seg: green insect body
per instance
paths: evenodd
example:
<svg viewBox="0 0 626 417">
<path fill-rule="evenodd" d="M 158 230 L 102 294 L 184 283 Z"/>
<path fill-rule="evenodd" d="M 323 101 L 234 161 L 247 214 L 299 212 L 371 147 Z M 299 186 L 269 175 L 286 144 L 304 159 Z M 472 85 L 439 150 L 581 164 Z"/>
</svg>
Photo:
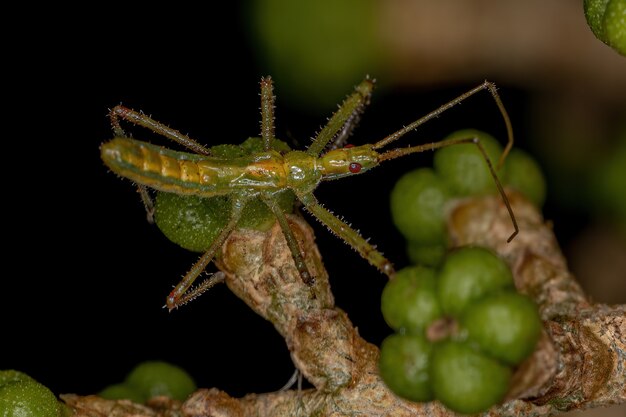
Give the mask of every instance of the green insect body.
<svg viewBox="0 0 626 417">
<path fill-rule="evenodd" d="M 506 123 L 509 141 L 501 160 L 512 146 L 513 138 L 509 118 L 492 83 L 486 82 L 471 90 L 375 144 L 339 147 L 351 132 L 364 106 L 368 104 L 374 83 L 369 79 L 364 80 L 344 102 L 317 136 L 306 151 L 280 151 L 272 147 L 274 140 L 274 99 L 270 77 L 261 80 L 261 104 L 262 116 L 261 131 L 263 150 L 239 157 L 218 157 L 194 140 L 154 120 L 142 113 L 118 105 L 109 113 L 116 138 L 101 145 L 101 158 L 113 172 L 138 184 L 148 209 L 152 205 L 145 187 L 165 192 L 203 197 L 227 196 L 231 206 L 231 218 L 208 249 L 168 296 L 166 305 L 170 310 L 189 301 L 213 285 L 215 280 L 206 282 L 194 289 L 189 288 L 212 259 L 237 223 L 245 206 L 254 199 L 259 199 L 269 207 L 282 229 L 296 266 L 304 282 L 311 285 L 314 279 L 309 272 L 297 242 L 275 195 L 286 190 L 292 190 L 308 211 L 383 273 L 392 278 L 394 269 L 390 261 L 355 230 L 319 204 L 313 193 L 321 181 L 331 180 L 365 172 L 384 161 L 410 154 L 461 143 L 473 143 L 481 150 L 510 213 L 517 233 L 517 225 L 494 169 L 476 137 L 456 138 L 422 145 L 379 152 L 381 148 L 398 139 L 418 126 L 481 90 L 490 91 Z M 119 124 L 120 119 L 145 127 L 190 149 L 195 153 L 177 151 L 128 138 Z M 330 143 L 334 143 L 334 149 L 326 150 Z M 218 272 L 214 277 L 224 279 Z"/>
<path fill-rule="evenodd" d="M 380 154 L 372 149 L 370 145 L 332 150 L 319 158 L 301 151 L 292 151 L 283 155 L 273 150 L 261 152 L 248 156 L 230 159 L 203 156 L 169 149 L 127 138 L 118 137 L 104 144 L 101 149 L 102 158 L 106 165 L 119 175 L 160 191 L 205 197 L 225 195 L 238 190 L 242 190 L 254 193 L 282 191 L 287 188 L 307 192 L 314 190 L 322 180 L 336 179 L 359 172 L 364 172 L 378 164 Z"/>
</svg>

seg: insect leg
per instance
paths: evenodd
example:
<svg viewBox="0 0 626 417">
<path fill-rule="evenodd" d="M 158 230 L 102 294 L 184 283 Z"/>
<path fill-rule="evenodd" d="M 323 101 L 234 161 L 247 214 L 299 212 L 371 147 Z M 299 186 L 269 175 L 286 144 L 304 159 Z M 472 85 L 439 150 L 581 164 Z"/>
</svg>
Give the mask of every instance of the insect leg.
<svg viewBox="0 0 626 417">
<path fill-rule="evenodd" d="M 273 196 L 265 195 L 262 198 L 266 205 L 271 209 L 278 221 L 291 253 L 295 264 L 304 283 L 309 286 L 312 286 L 314 282 L 314 278 L 308 270 L 297 240 L 292 230 L 284 213 Z"/>
<path fill-rule="evenodd" d="M 353 229 L 347 224 L 322 206 L 319 203 L 312 193 L 306 194 L 298 194 L 297 196 L 304 205 L 306 209 L 333 233 L 355 249 L 358 253 L 372 265 L 391 278 L 395 273 L 394 268 L 390 261 L 385 258 L 383 254 L 379 251 L 359 234 L 359 232 Z"/>
<path fill-rule="evenodd" d="M 514 140 L 512 126 L 507 112 L 500 98 L 495 84 L 485 80 L 483 83 L 443 105 L 419 119 L 374 144 L 373 149 L 379 149 L 390 143 L 395 141 L 424 123 L 438 116 L 447 110 L 459 104 L 466 99 L 478 92 L 484 90 L 488 90 L 491 94 L 502 116 L 506 126 L 507 134 L 507 144 L 501 155 L 498 165 L 498 169 L 502 167 L 505 159 L 513 145 Z"/>
<path fill-rule="evenodd" d="M 140 112 L 138 112 L 121 105 L 118 105 L 109 111 L 109 115 L 114 133 L 119 136 L 126 137 L 120 123 L 120 118 L 136 125 L 144 127 L 171 140 L 176 142 L 199 154 L 206 155 L 211 154 L 207 148 L 196 141 L 181 133 L 163 124 Z"/>
<path fill-rule="evenodd" d="M 359 114 L 364 110 L 365 105 L 369 104 L 369 100 L 371 95 L 374 84 L 372 79 L 367 78 L 355 88 L 355 92 L 346 98 L 342 104 L 329 120 L 325 126 L 316 137 L 306 152 L 310 155 L 318 156 L 322 153 L 330 141 L 340 132 L 339 137 L 346 130 L 346 126 L 351 123 L 355 124 L 358 119 Z M 349 126 L 347 132 L 351 130 Z"/>
<path fill-rule="evenodd" d="M 236 225 L 240 218 L 244 208 L 250 198 L 247 196 L 235 195 L 231 197 L 231 217 L 226 225 L 212 243 L 206 252 L 203 254 L 171 292 L 166 299 L 166 306 L 170 311 L 188 301 L 198 295 L 198 290 L 192 290 L 189 294 L 188 291 L 192 284 L 203 271 L 221 247 Z"/>
<path fill-rule="evenodd" d="M 271 77 L 261 78 L 261 136 L 263 140 L 264 148 L 267 151 L 271 149 L 271 142 L 275 134 L 274 120 L 275 98 L 273 94 L 273 86 Z"/>
<path fill-rule="evenodd" d="M 214 286 L 225 281 L 225 275 L 222 271 L 218 271 L 210 275 L 209 278 L 202 281 L 199 285 L 194 288 L 190 289 L 185 293 L 181 296 L 177 303 L 176 307 L 183 305 L 193 300 Z"/>
</svg>

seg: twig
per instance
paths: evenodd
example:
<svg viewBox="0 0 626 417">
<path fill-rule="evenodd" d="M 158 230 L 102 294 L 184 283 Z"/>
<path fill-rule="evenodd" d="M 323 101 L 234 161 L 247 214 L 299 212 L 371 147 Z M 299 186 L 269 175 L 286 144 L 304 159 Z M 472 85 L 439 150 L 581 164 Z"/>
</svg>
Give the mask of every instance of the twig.
<svg viewBox="0 0 626 417">
<path fill-rule="evenodd" d="M 114 414 L 127 417 L 286 416 L 380 416 L 384 415 L 438 417 L 455 415 L 437 402 L 418 404 L 402 400 L 388 390 L 377 373 L 378 348 L 361 338 L 345 313 L 335 305 L 325 270 L 310 227 L 300 217 L 292 216 L 288 220 L 306 256 L 307 267 L 316 276 L 313 287 L 303 284 L 278 225 L 266 233 L 238 230 L 225 242 L 219 267 L 226 274 L 226 285 L 260 315 L 270 321 L 285 339 L 294 364 L 315 388 L 303 391 L 291 390 L 233 398 L 215 388 L 197 390 L 178 410 L 177 405 L 168 410 Z M 551 230 L 536 209 L 519 195 L 511 194 L 510 198 L 522 232 L 508 245 L 506 239 L 510 233 L 510 219 L 500 199 L 491 197 L 457 202 L 449 211 L 449 232 L 455 245 L 478 244 L 491 247 L 503 256 L 512 267 L 518 289 L 531 296 L 538 302 L 546 330 L 534 354 L 518 368 L 509 395 L 510 400 L 486 413 L 490 416 L 548 416 L 562 411 L 622 403 L 626 401 L 626 306 L 593 305 L 587 298 L 568 270 Z M 66 403 L 77 407 L 90 397 L 65 396 Z M 106 415 L 89 413 L 84 408 L 75 415 L 80 417 Z"/>
</svg>

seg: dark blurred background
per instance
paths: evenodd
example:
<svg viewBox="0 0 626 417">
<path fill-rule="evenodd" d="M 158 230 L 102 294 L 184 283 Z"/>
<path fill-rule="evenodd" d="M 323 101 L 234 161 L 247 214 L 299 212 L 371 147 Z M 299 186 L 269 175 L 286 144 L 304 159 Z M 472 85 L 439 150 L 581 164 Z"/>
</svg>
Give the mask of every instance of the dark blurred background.
<svg viewBox="0 0 626 417">
<path fill-rule="evenodd" d="M 573 270 L 587 291 L 599 302 L 626 303 L 626 60 L 594 37 L 586 24 L 580 2 L 446 1 L 273 1 L 226 2 L 207 11 L 172 7 L 138 10 L 107 3 L 82 10 L 57 7 L 18 11 L 5 17 L 16 24 L 4 34 L 4 99 L 5 245 L 0 310 L 0 369 L 20 369 L 58 393 L 90 394 L 121 380 L 138 361 L 163 359 L 187 369 L 201 387 L 217 387 L 235 396 L 279 389 L 294 372 L 286 346 L 271 325 L 254 314 L 223 285 L 171 314 L 162 308 L 167 293 L 198 257 L 170 243 L 146 218 L 133 184 L 108 172 L 99 159 L 98 146 L 112 136 L 106 113 L 118 102 L 146 113 L 207 145 L 240 142 L 259 133 L 259 77 L 270 74 L 275 80 L 277 135 L 302 150 L 356 83 L 368 75 L 378 79 L 374 96 L 351 140 L 357 144 L 374 142 L 487 79 L 495 82 L 512 120 L 518 146 L 534 155 L 546 173 L 549 194 L 544 209 Z M 322 184 L 316 193 L 319 200 L 361 230 L 399 267 L 407 263 L 402 238 L 391 223 L 387 200 L 395 180 L 404 172 L 430 163 L 430 155 L 416 155 L 384 165 L 363 176 Z M 386 279 L 342 242 L 312 221 L 337 301 L 367 340 L 377 344 L 390 332 L 380 316 L 379 298 Z M 505 127 L 490 94 L 481 93 L 423 126 L 400 143 L 409 145 L 437 140 L 460 128 L 483 129 L 505 142 Z M 140 139 L 148 132 L 129 128 Z"/>
</svg>

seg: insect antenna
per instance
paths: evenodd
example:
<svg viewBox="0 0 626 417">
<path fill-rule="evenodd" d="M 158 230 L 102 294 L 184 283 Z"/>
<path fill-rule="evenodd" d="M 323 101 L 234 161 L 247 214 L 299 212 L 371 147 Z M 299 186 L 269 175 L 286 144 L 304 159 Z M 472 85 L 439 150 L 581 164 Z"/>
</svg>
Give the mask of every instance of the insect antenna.
<svg viewBox="0 0 626 417">
<path fill-rule="evenodd" d="M 371 149 L 380 149 L 397 140 L 424 123 L 440 115 L 480 91 L 486 90 L 490 92 L 503 118 L 507 132 L 507 144 L 499 159 L 497 169 L 501 168 L 514 142 L 513 131 L 509 116 L 501 100 L 494 83 L 485 80 L 483 83 L 450 101 L 431 112 L 374 144 Z M 473 143 L 478 147 L 487 165 L 509 214 L 515 230 L 507 240 L 508 243 L 518 234 L 519 230 L 517 222 L 509 201 L 499 180 L 493 165 L 484 148 L 477 137 L 456 138 L 410 147 L 393 149 L 380 153 L 379 162 L 397 158 L 406 155 L 463 143 Z"/>
<path fill-rule="evenodd" d="M 513 131 L 509 116 L 501 100 L 494 83 L 485 80 L 483 83 L 450 101 L 401 129 L 391 134 L 373 145 L 373 149 L 380 149 L 397 140 L 409 132 L 416 129 L 417 127 L 434 118 L 465 100 L 480 91 L 488 90 L 491 94 L 501 114 L 505 124 L 507 132 L 507 144 L 500 157 L 497 168 L 500 169 L 504 162 L 513 145 L 514 141 Z"/>
<path fill-rule="evenodd" d="M 407 148 L 398 148 L 390 150 L 379 155 L 379 162 L 392 159 L 411 154 L 445 147 L 459 144 L 468 143 L 476 145 L 480 151 L 486 163 L 500 195 L 506 207 L 514 227 L 514 231 L 507 240 L 509 243 L 519 232 L 519 228 L 514 214 L 508 198 L 494 168 L 493 164 L 486 152 L 483 145 L 477 137 L 470 137 L 466 138 L 453 138 Z"/>
</svg>

